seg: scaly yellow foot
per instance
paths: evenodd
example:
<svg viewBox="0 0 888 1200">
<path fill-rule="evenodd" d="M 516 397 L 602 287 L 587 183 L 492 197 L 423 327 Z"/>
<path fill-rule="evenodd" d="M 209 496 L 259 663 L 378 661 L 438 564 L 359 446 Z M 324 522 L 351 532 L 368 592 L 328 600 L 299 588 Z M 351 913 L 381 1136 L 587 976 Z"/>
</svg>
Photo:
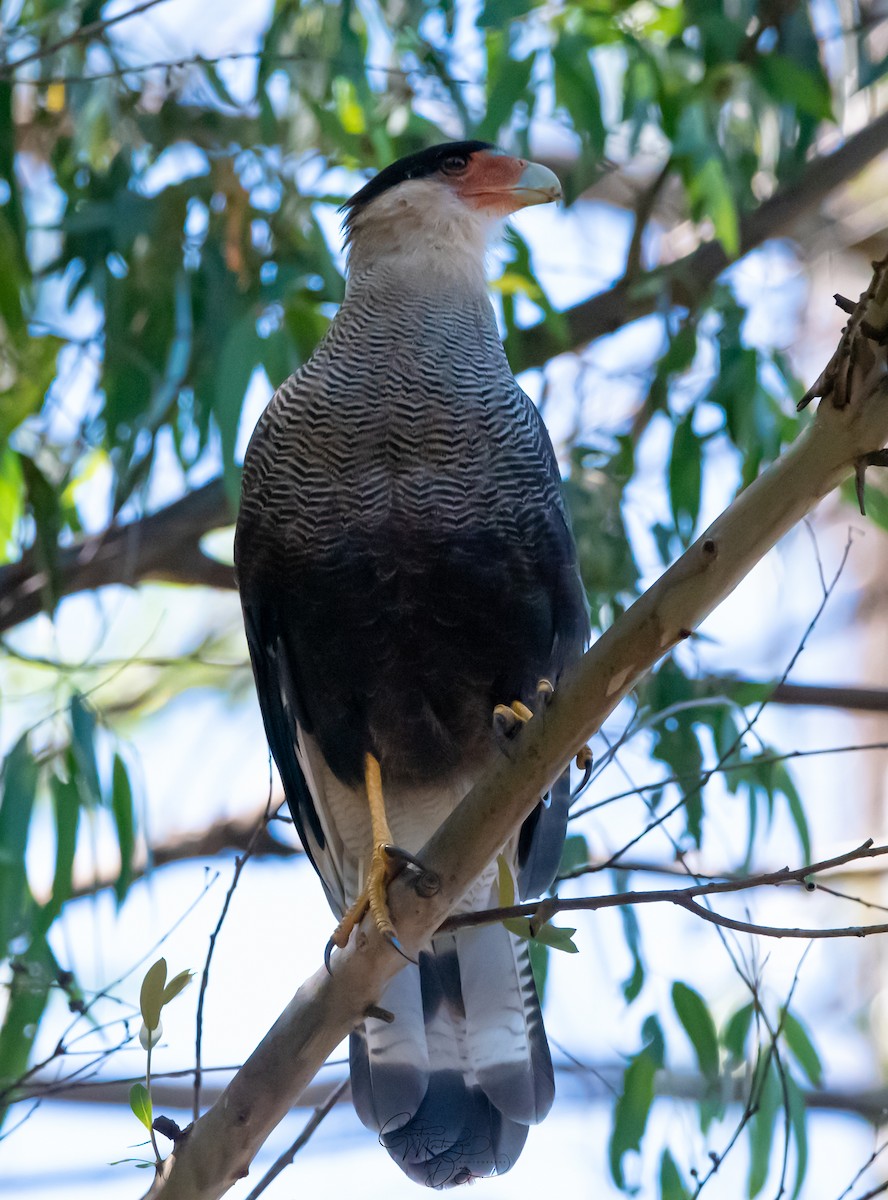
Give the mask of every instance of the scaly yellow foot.
<svg viewBox="0 0 888 1200">
<path fill-rule="evenodd" d="M 387 887 L 400 864 L 400 858 L 389 853 L 391 834 L 385 812 L 379 763 L 373 755 L 367 754 L 365 758 L 365 784 L 370 812 L 373 847 L 365 885 L 360 895 L 343 916 L 331 938 L 332 945 L 342 949 L 347 943 L 352 931 L 369 909 L 380 932 L 391 941 L 397 941 L 386 898 Z"/>
<path fill-rule="evenodd" d="M 524 724 L 534 716 L 533 711 L 520 701 L 513 701 L 510 705 L 498 704 L 493 710 L 496 730 L 507 739 L 511 739 L 518 731 L 519 726 Z M 584 774 L 581 788 L 587 783 L 591 773 L 593 762 L 592 750 L 586 744 L 576 754 L 576 765 Z M 548 704 L 554 693 L 554 686 L 547 678 L 541 678 L 538 682 L 536 691 L 538 707 L 543 708 Z"/>
</svg>

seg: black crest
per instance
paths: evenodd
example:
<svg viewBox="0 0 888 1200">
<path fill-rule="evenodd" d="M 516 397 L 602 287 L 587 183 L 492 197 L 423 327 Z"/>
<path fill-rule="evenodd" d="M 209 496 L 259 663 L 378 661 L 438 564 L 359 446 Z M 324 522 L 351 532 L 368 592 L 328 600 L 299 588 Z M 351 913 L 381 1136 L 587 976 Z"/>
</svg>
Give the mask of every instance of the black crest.
<svg viewBox="0 0 888 1200">
<path fill-rule="evenodd" d="M 399 159 L 382 170 L 343 205 L 343 209 L 351 213 L 389 189 L 407 180 L 426 177 L 439 171 L 443 162 L 450 156 L 462 154 L 469 155 L 478 151 L 495 149 L 494 144 L 478 140 L 468 140 L 439 144 Z"/>
</svg>

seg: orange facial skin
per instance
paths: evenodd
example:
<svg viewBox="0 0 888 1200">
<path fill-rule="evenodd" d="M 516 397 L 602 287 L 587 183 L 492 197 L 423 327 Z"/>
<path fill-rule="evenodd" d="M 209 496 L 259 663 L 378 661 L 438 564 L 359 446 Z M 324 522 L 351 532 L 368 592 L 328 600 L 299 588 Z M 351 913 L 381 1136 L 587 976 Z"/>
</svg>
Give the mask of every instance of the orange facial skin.
<svg viewBox="0 0 888 1200">
<path fill-rule="evenodd" d="M 547 168 L 539 164 L 493 151 L 484 150 L 473 153 L 462 171 L 451 173 L 442 170 L 442 177 L 468 207 L 487 212 L 494 216 L 503 217 L 526 206 L 554 201 L 561 197 L 561 188 L 557 177 Z"/>
</svg>

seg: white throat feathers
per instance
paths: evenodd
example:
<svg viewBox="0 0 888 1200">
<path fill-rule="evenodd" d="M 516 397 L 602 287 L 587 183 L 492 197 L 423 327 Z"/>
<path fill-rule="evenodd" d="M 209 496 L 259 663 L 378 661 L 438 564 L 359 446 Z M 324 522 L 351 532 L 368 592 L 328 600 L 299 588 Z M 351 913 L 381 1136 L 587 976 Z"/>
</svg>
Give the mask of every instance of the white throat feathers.
<svg viewBox="0 0 888 1200">
<path fill-rule="evenodd" d="M 348 261 L 349 278 L 366 278 L 377 267 L 392 275 L 424 276 L 429 287 L 436 277 L 450 284 L 461 281 L 473 289 L 486 287 L 486 258 L 489 245 L 502 232 L 503 215 L 480 207 L 470 207 L 450 188 L 433 179 L 420 178 L 405 181 L 384 192 L 348 215 L 344 224 Z"/>
</svg>

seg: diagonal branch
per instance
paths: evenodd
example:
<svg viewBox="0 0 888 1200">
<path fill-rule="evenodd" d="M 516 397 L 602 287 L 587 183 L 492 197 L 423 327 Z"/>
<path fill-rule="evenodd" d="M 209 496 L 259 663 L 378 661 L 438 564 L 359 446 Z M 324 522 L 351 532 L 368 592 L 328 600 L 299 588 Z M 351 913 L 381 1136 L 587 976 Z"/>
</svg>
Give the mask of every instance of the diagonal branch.
<svg viewBox="0 0 888 1200">
<path fill-rule="evenodd" d="M 884 347 L 871 348 L 863 334 L 844 339 L 832 365 L 821 379 L 827 396 L 812 422 L 778 461 L 754 481 L 674 565 L 604 634 L 562 684 L 548 707 L 524 727 L 512 754 L 502 757 L 484 776 L 419 853 L 439 888 L 433 895 L 419 895 L 405 874 L 393 882 L 388 896 L 402 947 L 414 957 L 552 784 L 576 750 L 590 739 L 643 673 L 693 630 L 736 586 L 776 541 L 854 470 L 860 457 L 888 443 L 888 386 Z M 385 985 L 405 963 L 403 958 L 366 919 L 346 948 L 334 956 L 329 974 L 323 967 L 304 984 L 215 1105 L 193 1127 L 165 1165 L 149 1194 L 169 1200 L 215 1200 L 246 1174 L 256 1152 L 334 1048 L 376 1005 Z M 888 261 L 879 265 L 874 285 L 861 302 L 869 327 L 885 328 Z M 832 380 L 842 378 L 842 407 L 833 403 Z"/>
<path fill-rule="evenodd" d="M 199 540 L 210 530 L 232 523 L 233 517 L 222 479 L 218 478 L 161 510 L 125 525 L 112 525 L 108 530 L 58 550 L 56 568 L 60 596 L 113 584 L 133 586 L 145 579 L 223 588 L 235 587 L 233 569 L 203 553 Z M 20 561 L 0 567 L 0 633 L 36 615 L 44 606 L 44 594 L 48 581 L 33 550 L 28 550 Z"/>
</svg>

